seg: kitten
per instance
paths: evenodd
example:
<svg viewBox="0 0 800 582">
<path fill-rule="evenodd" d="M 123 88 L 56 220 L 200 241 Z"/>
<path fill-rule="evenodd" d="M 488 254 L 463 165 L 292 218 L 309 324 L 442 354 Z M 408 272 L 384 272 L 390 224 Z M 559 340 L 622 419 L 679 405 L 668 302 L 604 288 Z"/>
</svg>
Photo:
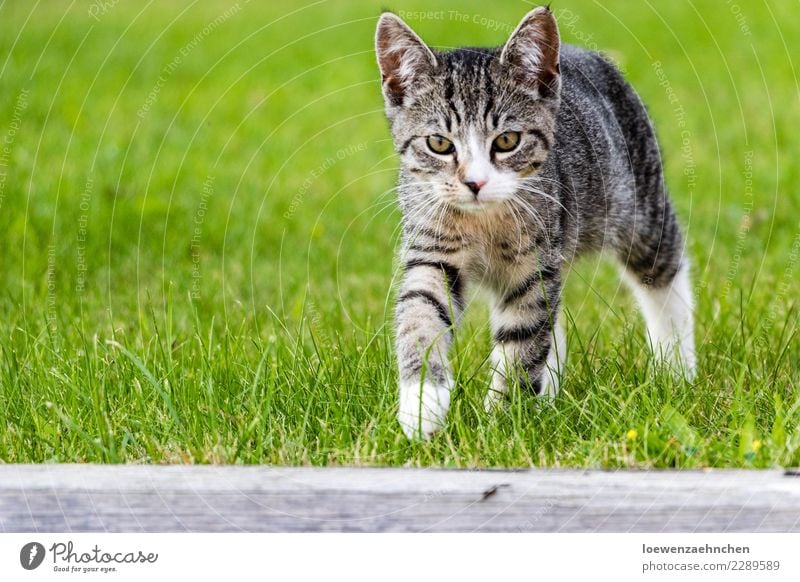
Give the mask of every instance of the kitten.
<svg viewBox="0 0 800 582">
<path fill-rule="evenodd" d="M 695 366 L 691 286 L 680 229 L 665 189 L 658 145 L 645 108 L 615 67 L 596 53 L 560 43 L 556 21 L 549 9 L 540 7 L 527 14 L 501 49 L 463 48 L 445 52 L 433 51 L 396 15 L 384 12 L 377 26 L 376 47 L 386 111 L 401 164 L 398 194 L 404 216 L 401 258 L 405 270 L 396 305 L 396 349 L 400 370 L 399 421 L 408 438 L 427 438 L 443 426 L 453 385 L 447 354 L 464 305 L 467 285 L 480 284 L 491 296 L 491 324 L 495 345 L 492 352 L 492 384 L 484 404 L 490 410 L 515 381 L 541 395 L 556 395 L 567 347 L 559 312 L 563 271 L 576 257 L 588 251 L 609 250 L 620 262 L 643 311 L 655 356 L 678 372 L 692 378 Z"/>
</svg>

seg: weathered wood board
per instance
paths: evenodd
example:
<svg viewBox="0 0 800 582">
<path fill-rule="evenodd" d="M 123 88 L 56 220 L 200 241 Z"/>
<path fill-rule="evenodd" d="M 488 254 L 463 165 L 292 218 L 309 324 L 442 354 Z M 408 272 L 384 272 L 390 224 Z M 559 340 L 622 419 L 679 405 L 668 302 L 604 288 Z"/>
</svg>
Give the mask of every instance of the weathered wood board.
<svg viewBox="0 0 800 582">
<path fill-rule="evenodd" d="M 7 532 L 288 532 L 311 531 L 385 532 L 464 532 L 487 531 L 536 532 L 775 532 L 800 531 L 800 474 L 790 471 L 709 470 L 705 471 L 593 471 L 537 469 L 518 471 L 375 468 L 288 468 L 247 466 L 39 465 L 0 465 L 0 531 Z"/>
</svg>

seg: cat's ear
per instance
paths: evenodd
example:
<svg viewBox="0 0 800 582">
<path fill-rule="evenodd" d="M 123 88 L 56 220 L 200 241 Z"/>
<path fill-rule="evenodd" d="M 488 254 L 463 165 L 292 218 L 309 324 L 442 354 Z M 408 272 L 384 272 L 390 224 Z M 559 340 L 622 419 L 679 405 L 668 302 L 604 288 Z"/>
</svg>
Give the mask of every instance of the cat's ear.
<svg viewBox="0 0 800 582">
<path fill-rule="evenodd" d="M 405 97 L 417 81 L 432 73 L 437 64 L 435 55 L 420 38 L 401 18 L 390 12 L 384 12 L 378 22 L 375 39 L 377 60 L 381 71 L 383 92 L 388 106 L 396 107 L 402 105 Z"/>
<path fill-rule="evenodd" d="M 560 87 L 559 48 L 560 44 L 557 24 L 552 12 L 546 7 L 538 7 L 527 14 L 518 25 L 503 48 L 500 57 L 500 64 L 511 68 L 517 81 L 537 92 L 540 97 L 546 97 L 556 94 Z"/>
</svg>

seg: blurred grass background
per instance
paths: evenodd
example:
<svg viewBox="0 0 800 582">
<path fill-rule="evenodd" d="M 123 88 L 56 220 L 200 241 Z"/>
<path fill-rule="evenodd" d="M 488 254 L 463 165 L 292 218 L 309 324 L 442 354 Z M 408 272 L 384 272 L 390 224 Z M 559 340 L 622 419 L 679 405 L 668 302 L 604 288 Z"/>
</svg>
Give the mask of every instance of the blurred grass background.
<svg viewBox="0 0 800 582">
<path fill-rule="evenodd" d="M 473 308 L 455 350 L 459 386 L 449 428 L 430 444 L 407 444 L 394 420 L 396 374 L 391 346 L 391 298 L 399 220 L 392 193 L 397 166 L 383 112 L 372 42 L 380 9 L 391 7 L 435 47 L 502 44 L 530 3 L 321 1 L 306 3 L 211 0 L 167 3 L 5 1 L 0 8 L 0 459 L 7 462 L 82 461 L 125 462 L 237 462 L 384 464 L 642 466 L 769 466 L 800 461 L 797 313 L 800 270 L 799 80 L 793 56 L 799 54 L 800 22 L 793 2 L 686 1 L 672 3 L 571 0 L 552 5 L 565 41 L 605 51 L 619 64 L 652 113 L 663 149 L 668 182 L 687 234 L 695 274 L 700 374 L 694 385 L 672 382 L 649 369 L 639 316 L 610 263 L 589 259 L 577 265 L 568 281 L 570 360 L 562 398 L 552 407 L 538 408 L 524 396 L 514 397 L 506 413 L 489 417 L 481 412 L 489 344 L 483 307 Z"/>
</svg>

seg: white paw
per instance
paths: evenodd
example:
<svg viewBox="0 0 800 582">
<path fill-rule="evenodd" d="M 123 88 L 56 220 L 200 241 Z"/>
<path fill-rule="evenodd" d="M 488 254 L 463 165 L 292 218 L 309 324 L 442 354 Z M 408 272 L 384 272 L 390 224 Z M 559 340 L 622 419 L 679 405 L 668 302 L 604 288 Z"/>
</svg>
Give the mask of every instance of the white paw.
<svg viewBox="0 0 800 582">
<path fill-rule="evenodd" d="M 696 361 L 693 334 L 693 311 L 694 299 L 689 274 L 688 263 L 685 262 L 669 285 L 663 288 L 655 288 L 644 286 L 637 282 L 633 283 L 634 292 L 641 306 L 647 325 L 647 335 L 657 363 L 667 366 L 676 378 L 692 379 L 695 375 Z"/>
<path fill-rule="evenodd" d="M 567 355 L 567 340 L 563 323 L 563 319 L 561 317 L 556 324 L 554 334 L 554 342 L 549 352 L 541 378 L 541 382 L 542 390 L 540 394 L 541 396 L 551 400 L 555 398 L 559 392 L 561 376 L 564 372 Z"/>
<path fill-rule="evenodd" d="M 507 383 L 500 373 L 495 373 L 492 384 L 484 400 L 484 407 L 486 412 L 490 413 L 496 409 L 500 404 L 508 391 Z M 542 390 L 538 393 L 538 398 L 548 401 L 555 399 L 559 389 L 559 377 L 558 373 L 548 368 L 542 372 L 541 379 Z"/>
<path fill-rule="evenodd" d="M 432 435 L 443 427 L 445 418 L 450 405 L 450 386 L 444 386 L 436 385 L 430 382 L 425 382 L 421 385 L 417 382 L 401 382 L 398 418 L 403 431 L 409 439 L 429 439 Z"/>
<path fill-rule="evenodd" d="M 680 342 L 672 339 L 656 344 L 653 349 L 655 359 L 658 364 L 668 368 L 676 379 L 684 378 L 688 380 L 692 380 L 696 373 L 696 357 L 691 337 Z"/>
<path fill-rule="evenodd" d="M 492 387 L 489 391 L 484 399 L 484 407 L 486 412 L 490 413 L 498 407 L 504 396 L 504 392 L 499 391 Z"/>
<path fill-rule="evenodd" d="M 496 409 L 504 398 L 508 388 L 506 380 L 502 372 L 495 368 L 492 373 L 491 386 L 484 400 L 484 407 L 486 411 L 490 413 Z"/>
<path fill-rule="evenodd" d="M 560 384 L 560 378 L 557 370 L 546 365 L 541 376 L 541 383 L 542 389 L 539 395 L 542 398 L 549 400 L 554 400 L 558 393 Z"/>
</svg>

